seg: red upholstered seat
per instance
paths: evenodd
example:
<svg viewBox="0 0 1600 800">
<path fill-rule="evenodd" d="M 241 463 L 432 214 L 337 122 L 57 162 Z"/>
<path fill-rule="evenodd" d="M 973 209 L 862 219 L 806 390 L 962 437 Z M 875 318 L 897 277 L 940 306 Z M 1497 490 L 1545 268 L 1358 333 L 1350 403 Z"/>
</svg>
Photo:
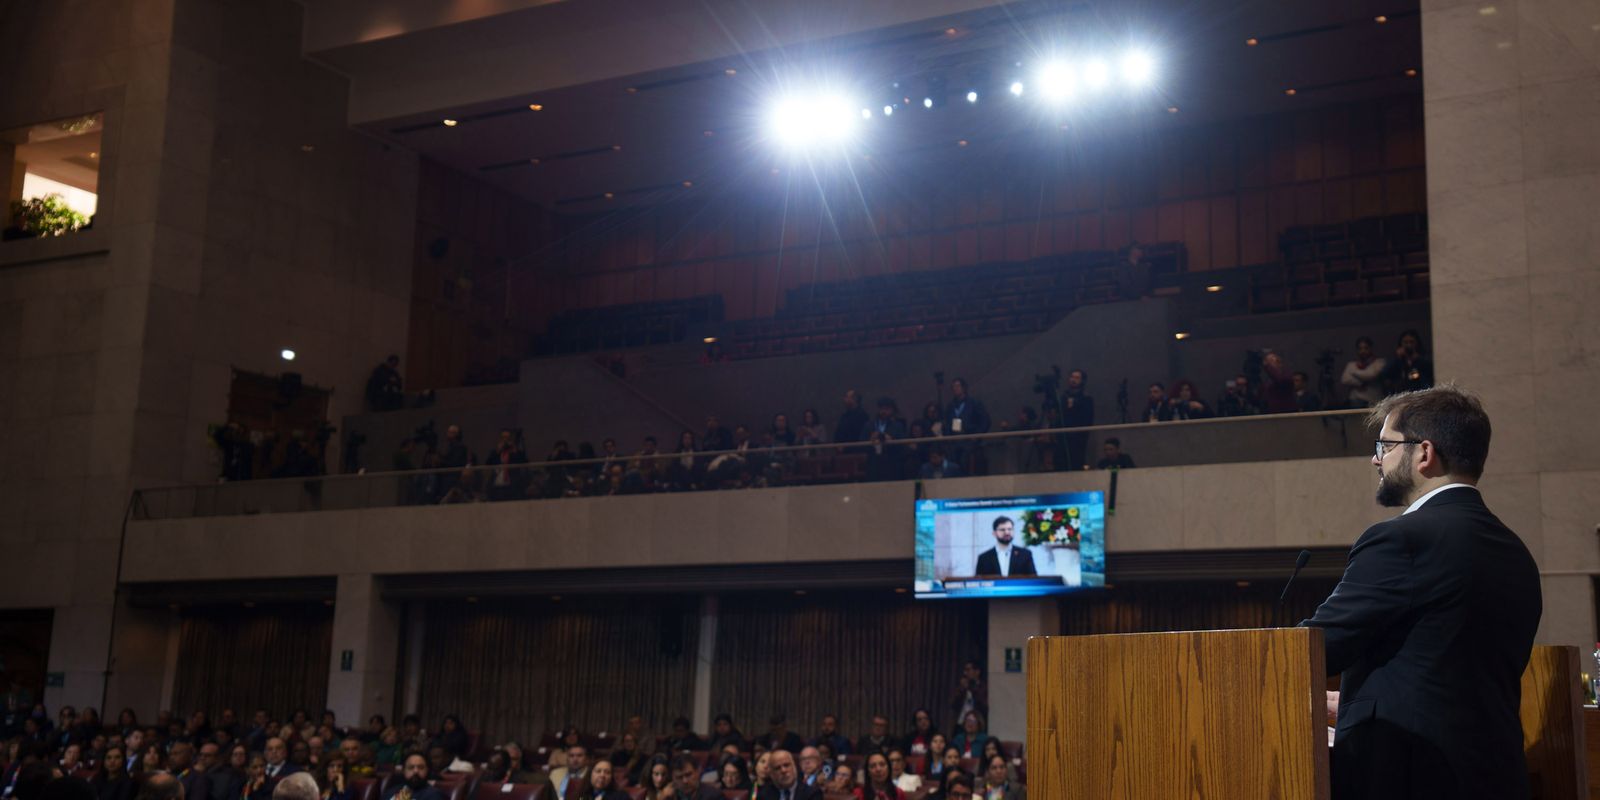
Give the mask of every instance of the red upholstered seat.
<svg viewBox="0 0 1600 800">
<path fill-rule="evenodd" d="M 643 800 L 646 794 L 646 788 L 643 786 L 631 786 L 625 789 L 631 800 Z"/>
<path fill-rule="evenodd" d="M 965 773 L 969 775 L 978 775 L 979 759 L 967 757 L 960 760 L 960 769 Z"/>
<path fill-rule="evenodd" d="M 348 788 L 350 800 L 375 800 L 378 796 L 378 791 L 380 782 L 379 778 L 357 778 L 350 781 Z"/>
<path fill-rule="evenodd" d="M 747 800 L 750 794 L 749 790 L 738 790 L 724 789 L 722 793 L 725 800 Z"/>
</svg>

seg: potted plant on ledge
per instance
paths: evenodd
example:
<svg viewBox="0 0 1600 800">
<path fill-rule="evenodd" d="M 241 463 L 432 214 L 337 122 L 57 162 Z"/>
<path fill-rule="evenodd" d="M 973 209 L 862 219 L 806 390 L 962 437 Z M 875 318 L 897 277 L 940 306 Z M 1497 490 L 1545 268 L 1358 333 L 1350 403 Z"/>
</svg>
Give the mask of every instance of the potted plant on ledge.
<svg viewBox="0 0 1600 800">
<path fill-rule="evenodd" d="M 6 240 L 40 237 L 53 237 L 85 228 L 91 223 L 89 218 L 67 206 L 58 193 L 11 202 L 11 215 L 12 225 L 4 230 L 0 237 Z"/>
</svg>

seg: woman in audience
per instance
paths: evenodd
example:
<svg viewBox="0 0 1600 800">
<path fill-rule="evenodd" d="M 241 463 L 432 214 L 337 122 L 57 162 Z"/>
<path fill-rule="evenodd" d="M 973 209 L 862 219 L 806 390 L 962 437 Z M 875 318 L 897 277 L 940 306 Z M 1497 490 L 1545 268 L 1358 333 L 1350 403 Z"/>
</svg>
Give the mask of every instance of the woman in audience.
<svg viewBox="0 0 1600 800">
<path fill-rule="evenodd" d="M 273 788 L 266 780 L 266 764 L 264 756 L 256 754 L 251 756 L 247 768 L 247 779 L 240 800 L 271 800 Z"/>
<path fill-rule="evenodd" d="M 751 787 L 750 778 L 745 760 L 736 754 L 729 756 L 725 756 L 721 763 L 718 788 L 725 791 L 732 790 L 748 791 Z"/>
<path fill-rule="evenodd" d="M 909 751 L 908 755 L 919 756 L 928 754 L 932 738 L 937 732 L 929 711 L 923 708 L 918 708 L 913 713 L 913 728 L 905 735 L 904 742 Z"/>
<path fill-rule="evenodd" d="M 640 783 L 640 773 L 646 761 L 646 755 L 638 745 L 637 737 L 631 732 L 623 732 L 617 745 L 608 756 L 614 767 L 618 784 L 629 783 Z"/>
<path fill-rule="evenodd" d="M 962 758 L 979 758 L 983 751 L 983 744 L 988 737 L 984 731 L 984 722 L 981 714 L 973 710 L 967 712 L 962 721 L 962 730 L 956 734 L 951 744 L 960 751 Z"/>
<path fill-rule="evenodd" d="M 226 762 L 217 768 L 219 776 L 212 776 L 212 783 L 214 790 L 220 780 L 222 786 L 238 788 L 247 785 L 250 754 L 247 745 L 241 741 L 229 747 Z M 237 800 L 238 791 L 227 793 L 235 796 L 212 794 L 219 800 Z"/>
<path fill-rule="evenodd" d="M 82 762 L 82 746 L 74 741 L 62 748 L 62 755 L 58 763 L 58 767 L 62 776 L 69 777 L 77 770 L 84 766 Z"/>
<path fill-rule="evenodd" d="M 942 768 L 939 776 L 943 782 L 947 782 L 950 773 L 960 771 L 962 756 L 960 751 L 956 746 L 952 745 L 945 748 L 944 753 L 941 759 Z"/>
<path fill-rule="evenodd" d="M 133 795 L 133 781 L 126 771 L 126 759 L 124 751 L 121 747 L 108 747 L 98 769 L 90 781 L 95 790 L 98 800 L 129 800 Z"/>
<path fill-rule="evenodd" d="M 943 421 L 944 415 L 938 403 L 931 401 L 925 405 L 920 419 L 927 436 L 943 436 Z"/>
<path fill-rule="evenodd" d="M 351 800 L 348 789 L 347 766 L 343 755 L 337 751 L 325 757 L 323 765 L 312 773 L 321 791 L 321 800 Z"/>
<path fill-rule="evenodd" d="M 165 755 L 160 745 L 152 744 L 146 747 L 141 756 L 141 773 L 148 775 L 167 772 Z"/>
<path fill-rule="evenodd" d="M 930 737 L 923 767 L 923 774 L 928 777 L 938 779 L 933 782 L 936 786 L 942 783 L 945 771 L 943 757 L 944 753 L 949 749 L 946 737 L 943 733 L 935 731 Z"/>
<path fill-rule="evenodd" d="M 828 441 L 827 432 L 815 409 L 809 408 L 803 411 L 801 424 L 796 431 L 796 444 L 813 445 L 822 444 Z"/>
<path fill-rule="evenodd" d="M 444 747 L 447 753 L 454 757 L 466 757 L 469 746 L 469 737 L 460 720 L 456 714 L 448 714 L 443 719 L 440 732 L 433 744 Z"/>
<path fill-rule="evenodd" d="M 904 792 L 910 793 L 915 792 L 921 788 L 923 782 L 921 776 L 907 770 L 907 758 L 903 750 L 899 748 L 892 748 L 887 755 L 889 763 L 891 780 Z"/>
<path fill-rule="evenodd" d="M 1198 388 L 1188 378 L 1181 378 L 1173 384 L 1169 393 L 1169 403 L 1172 408 L 1172 419 L 1179 420 L 1212 418 L 1214 414 L 1208 406 L 1201 400 Z"/>
<path fill-rule="evenodd" d="M 608 759 L 602 758 L 592 765 L 588 779 L 589 793 L 585 796 L 594 800 L 629 800 L 629 795 L 618 786 L 615 779 L 615 771 L 613 762 Z"/>
<path fill-rule="evenodd" d="M 858 790 L 855 782 L 853 769 L 848 763 L 840 762 L 835 766 L 833 775 L 826 787 L 826 791 L 831 794 L 853 794 Z"/>
<path fill-rule="evenodd" d="M 125 738 L 134 731 L 139 729 L 139 725 L 137 716 L 131 708 L 124 708 L 119 714 L 117 729 L 120 734 Z"/>
<path fill-rule="evenodd" d="M 985 760 L 984 778 L 980 786 L 980 792 L 985 800 L 1025 800 L 1025 790 L 1016 780 L 1014 774 L 1010 773 L 1011 763 L 1003 754 L 997 754 Z"/>
<path fill-rule="evenodd" d="M 657 800 L 662 791 L 668 788 L 671 784 L 669 761 L 668 756 L 664 753 L 658 753 L 651 758 L 643 772 L 645 779 L 641 782 L 644 790 L 643 800 Z"/>
<path fill-rule="evenodd" d="M 770 752 L 764 752 L 755 757 L 753 781 L 751 788 L 752 796 L 762 788 L 770 784 Z"/>
<path fill-rule="evenodd" d="M 380 767 L 398 765 L 403 762 L 404 752 L 401 742 L 399 730 L 392 726 L 385 728 L 380 737 L 379 743 L 375 749 L 375 764 Z"/>
<path fill-rule="evenodd" d="M 887 756 L 882 753 L 873 753 L 867 757 L 864 767 L 866 778 L 856 792 L 857 800 L 905 800 L 904 794 L 891 778 L 891 771 Z"/>
<path fill-rule="evenodd" d="M 997 756 L 1005 760 L 1007 767 L 1008 779 L 1014 782 L 1016 778 L 1015 770 L 1011 766 L 1010 759 L 1006 757 L 998 739 L 990 738 L 985 741 L 980 759 L 981 770 L 985 775 L 991 760 Z"/>
</svg>

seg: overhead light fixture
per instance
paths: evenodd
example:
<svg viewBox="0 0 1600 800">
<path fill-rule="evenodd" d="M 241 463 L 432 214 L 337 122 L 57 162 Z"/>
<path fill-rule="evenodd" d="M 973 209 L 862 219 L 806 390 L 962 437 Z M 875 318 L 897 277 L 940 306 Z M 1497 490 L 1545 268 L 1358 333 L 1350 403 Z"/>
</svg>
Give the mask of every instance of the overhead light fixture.
<svg viewBox="0 0 1600 800">
<path fill-rule="evenodd" d="M 726 68 L 723 73 L 727 76 L 737 76 L 737 70 L 733 68 Z"/>
<path fill-rule="evenodd" d="M 922 104 L 925 109 L 932 109 L 934 102 L 931 97 L 924 97 L 922 103 Z"/>
<path fill-rule="evenodd" d="M 1175 340 L 1184 340 L 1190 337 L 1190 333 L 1185 331 L 1186 332 L 1178 332 L 1174 334 Z"/>
<path fill-rule="evenodd" d="M 1179 112 L 1179 107 L 1175 106 L 1170 106 L 1165 110 L 1170 114 L 1175 114 Z"/>
<path fill-rule="evenodd" d="M 979 95 L 977 91 L 973 90 L 969 90 L 966 94 L 966 99 L 968 103 L 977 103 Z"/>
<path fill-rule="evenodd" d="M 944 30 L 945 35 L 950 36 L 954 36 L 959 33 L 958 29 L 954 27 L 949 27 Z"/>
<path fill-rule="evenodd" d="M 893 591 L 898 594 L 905 594 L 907 591 L 905 587 L 895 587 Z"/>
<path fill-rule="evenodd" d="M 1134 49 L 1126 52 L 1120 62 L 1121 76 L 1124 82 L 1132 86 L 1139 87 L 1147 85 L 1154 80 L 1156 71 L 1155 59 L 1147 52 L 1141 49 Z"/>
<path fill-rule="evenodd" d="M 562 597 L 561 595 L 551 595 L 550 599 L 554 602 L 558 602 L 561 601 Z"/>
<path fill-rule="evenodd" d="M 797 596 L 803 596 L 807 594 L 807 590 L 803 589 L 796 589 L 793 593 Z"/>
<path fill-rule="evenodd" d="M 89 154 L 90 159 L 91 158 L 97 158 L 99 157 L 99 153 L 95 151 L 91 151 Z"/>
<path fill-rule="evenodd" d="M 314 145 L 308 144 L 303 144 L 300 146 L 300 150 L 305 153 L 312 153 L 315 149 Z"/>
<path fill-rule="evenodd" d="M 772 168 L 770 171 L 770 175 L 774 176 L 778 176 L 780 174 L 781 170 L 777 168 Z"/>
<path fill-rule="evenodd" d="M 544 107 L 542 104 L 537 103 L 533 103 L 528 106 L 529 110 L 534 111 L 542 111 Z"/>
<path fill-rule="evenodd" d="M 684 188 L 690 188 L 694 185 L 692 181 L 688 180 L 684 180 L 681 184 Z"/>
<path fill-rule="evenodd" d="M 610 200 L 615 198 L 615 193 L 608 191 L 603 194 L 604 199 Z"/>
<path fill-rule="evenodd" d="M 1287 88 L 1284 92 L 1285 95 L 1290 96 L 1294 96 L 1297 94 L 1297 90 L 1293 88 Z"/>
<path fill-rule="evenodd" d="M 281 355 L 282 360 L 289 361 L 295 360 L 296 356 L 296 352 L 292 349 L 286 349 L 281 350 L 280 357 Z"/>
<path fill-rule="evenodd" d="M 622 145 L 618 144 L 615 144 L 610 147 L 614 152 L 622 150 Z"/>
<path fill-rule="evenodd" d="M 844 145 L 854 134 L 859 121 L 858 114 L 859 104 L 839 95 L 795 95 L 781 99 L 768 112 L 768 134 L 782 146 L 793 149 Z"/>
<path fill-rule="evenodd" d="M 1251 586 L 1251 582 L 1247 580 L 1239 580 L 1234 583 L 1237 588 L 1247 588 Z"/>
<path fill-rule="evenodd" d="M 883 113 L 885 117 L 892 116 L 894 110 L 893 105 L 885 105 L 883 108 Z"/>
<path fill-rule="evenodd" d="M 541 160 L 536 157 L 529 160 L 531 165 L 537 165 L 541 163 Z"/>
<path fill-rule="evenodd" d="M 958 147 L 966 147 L 970 143 L 965 139 L 961 139 L 957 141 Z"/>
<path fill-rule="evenodd" d="M 1010 93 L 1015 96 L 1021 96 L 1023 93 L 1025 88 L 1023 83 L 1019 81 L 1015 81 L 1010 84 L 1009 89 Z"/>
<path fill-rule="evenodd" d="M 1059 102 L 1063 101 L 1072 94 L 1074 87 L 1074 76 L 1072 70 L 1066 63 L 1059 61 L 1051 61 L 1039 70 L 1037 82 L 1041 96 L 1052 102 Z"/>
<path fill-rule="evenodd" d="M 1379 15 L 1374 18 L 1374 21 L 1378 24 L 1384 24 L 1389 21 L 1387 15 Z"/>
<path fill-rule="evenodd" d="M 633 86 L 625 87 L 625 92 L 631 94 L 637 94 L 638 88 Z"/>
<path fill-rule="evenodd" d="M 458 120 L 447 118 L 442 120 L 442 124 L 447 127 L 454 127 L 459 124 Z"/>
<path fill-rule="evenodd" d="M 1482 16 L 1491 16 L 1497 13 L 1497 7 L 1490 5 L 1488 6 L 1480 7 L 1478 11 Z"/>
<path fill-rule="evenodd" d="M 1254 37 L 1250 37 L 1245 40 L 1246 45 L 1252 47 L 1259 45 L 1259 40 Z"/>
<path fill-rule="evenodd" d="M 1407 68 L 1404 73 L 1406 77 L 1417 77 L 1418 71 L 1414 68 Z"/>
<path fill-rule="evenodd" d="M 1110 66 L 1102 59 L 1093 59 L 1084 64 L 1083 73 L 1084 82 L 1092 89 L 1098 90 L 1106 88 L 1109 84 L 1111 73 Z"/>
<path fill-rule="evenodd" d="M 861 111 L 861 117 L 866 120 L 870 120 L 872 116 L 872 112 L 870 108 L 862 108 Z"/>
<path fill-rule="evenodd" d="M 703 337 L 703 343 L 708 344 L 716 343 L 718 340 L 718 338 L 714 336 Z"/>
<path fill-rule="evenodd" d="M 1209 285 L 1205 287 L 1206 292 L 1211 293 L 1216 293 L 1221 291 L 1223 287 L 1220 285 Z"/>
<path fill-rule="evenodd" d="M 467 596 L 465 599 L 467 603 L 477 603 L 479 599 L 477 596 Z"/>
</svg>

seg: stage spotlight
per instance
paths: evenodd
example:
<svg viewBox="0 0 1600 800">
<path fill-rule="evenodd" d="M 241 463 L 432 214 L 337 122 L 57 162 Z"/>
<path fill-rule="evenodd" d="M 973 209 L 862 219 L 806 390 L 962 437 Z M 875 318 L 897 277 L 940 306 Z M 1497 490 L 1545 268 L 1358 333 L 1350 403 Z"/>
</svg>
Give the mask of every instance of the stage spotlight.
<svg viewBox="0 0 1600 800">
<path fill-rule="evenodd" d="M 894 105 L 885 105 L 883 108 L 883 113 L 885 117 L 891 116 L 894 112 Z"/>
<path fill-rule="evenodd" d="M 1104 60 L 1096 58 L 1085 63 L 1083 67 L 1083 80 L 1088 87 L 1095 90 L 1105 89 L 1110 84 L 1111 72 L 1110 66 Z"/>
<path fill-rule="evenodd" d="M 922 103 L 923 107 L 926 109 L 931 109 L 934 104 L 934 100 L 930 97 L 924 97 Z"/>
<path fill-rule="evenodd" d="M 976 103 L 979 97 L 978 92 L 974 91 L 969 91 L 966 95 L 966 99 L 968 103 Z"/>
<path fill-rule="evenodd" d="M 861 117 L 865 120 L 870 120 L 872 116 L 872 112 L 870 108 L 862 108 L 860 114 L 861 112 Z"/>
<path fill-rule="evenodd" d="M 1039 92 L 1049 102 L 1062 102 L 1074 94 L 1076 78 L 1070 66 L 1060 61 L 1051 61 L 1040 69 L 1037 78 Z"/>
<path fill-rule="evenodd" d="M 1024 84 L 1019 81 L 1015 81 L 1010 84 L 1009 89 L 1010 93 L 1016 96 L 1021 96 L 1024 91 Z"/>
<path fill-rule="evenodd" d="M 857 104 L 838 96 L 802 96 L 785 98 L 774 106 L 769 116 L 769 130 L 772 137 L 787 147 L 801 148 L 822 145 L 838 145 L 849 139 L 857 123 Z"/>
<path fill-rule="evenodd" d="M 1133 86 L 1145 86 L 1154 80 L 1156 68 L 1154 60 L 1146 51 L 1136 49 L 1126 52 L 1121 60 L 1121 76 L 1123 81 Z"/>
</svg>

